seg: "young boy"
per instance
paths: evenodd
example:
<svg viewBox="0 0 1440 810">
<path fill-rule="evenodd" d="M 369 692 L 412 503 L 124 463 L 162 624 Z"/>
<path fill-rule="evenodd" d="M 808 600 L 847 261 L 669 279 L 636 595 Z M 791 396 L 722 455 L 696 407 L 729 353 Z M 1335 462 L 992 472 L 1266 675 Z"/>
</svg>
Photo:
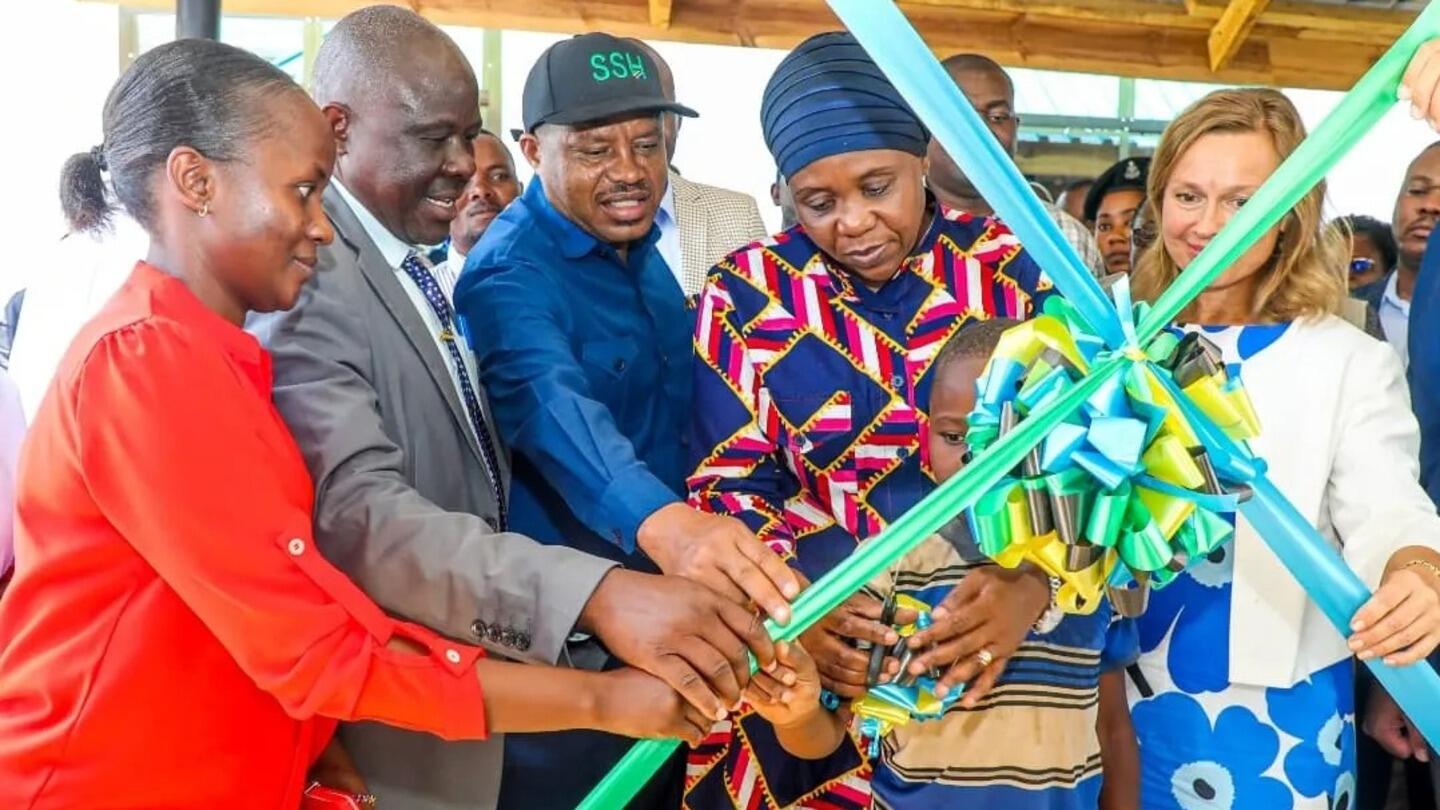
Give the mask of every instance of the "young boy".
<svg viewBox="0 0 1440 810">
<path fill-rule="evenodd" d="M 1090 616 L 1066 616 L 1051 633 L 1031 633 L 1000 671 L 996 687 L 972 707 L 958 702 L 941 719 L 898 726 L 884 741 L 873 782 L 877 807 L 905 810 L 958 807 L 988 810 L 1133 810 L 1138 807 L 1138 752 L 1125 698 L 1123 669 L 1136 655 L 1136 636 L 1131 622 L 1113 621 L 1108 602 Z M 963 468 L 968 450 L 965 440 L 968 415 L 976 404 L 975 384 L 1003 332 L 1018 322 L 997 319 L 966 327 L 949 341 L 934 361 L 929 416 L 929 459 L 937 480 L 943 482 Z M 841 745 L 849 712 L 831 713 L 819 705 L 819 681 L 814 664 L 801 646 L 791 643 L 776 650 L 782 668 L 770 675 L 757 673 L 748 695 L 757 712 L 774 725 L 781 746 L 797 757 L 819 759 Z M 935 607 L 970 572 L 993 565 L 981 557 L 967 533 L 956 544 L 934 535 L 902 559 L 892 574 L 869 585 L 882 599 L 891 589 Z"/>
</svg>

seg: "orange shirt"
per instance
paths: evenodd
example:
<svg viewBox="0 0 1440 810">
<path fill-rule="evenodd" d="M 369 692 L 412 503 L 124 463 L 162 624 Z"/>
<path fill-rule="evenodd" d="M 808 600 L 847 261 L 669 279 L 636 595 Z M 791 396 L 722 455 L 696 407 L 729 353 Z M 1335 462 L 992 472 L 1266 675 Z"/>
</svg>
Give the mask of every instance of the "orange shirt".
<svg viewBox="0 0 1440 810">
<path fill-rule="evenodd" d="M 9 810 L 140 808 L 297 808 L 306 770 L 333 732 L 334 720 L 375 720 L 456 739 L 486 736 L 484 706 L 474 664 L 482 650 L 450 642 L 425 629 L 392 620 L 313 549 L 311 526 L 312 486 L 301 456 L 271 403 L 270 358 L 253 338 L 205 307 L 179 282 L 142 262 L 105 309 L 79 333 L 37 415 L 22 454 L 17 495 L 16 576 L 0 604 L 0 807 Z M 391 652 L 384 647 L 394 633 L 425 646 L 428 656 Z"/>
</svg>

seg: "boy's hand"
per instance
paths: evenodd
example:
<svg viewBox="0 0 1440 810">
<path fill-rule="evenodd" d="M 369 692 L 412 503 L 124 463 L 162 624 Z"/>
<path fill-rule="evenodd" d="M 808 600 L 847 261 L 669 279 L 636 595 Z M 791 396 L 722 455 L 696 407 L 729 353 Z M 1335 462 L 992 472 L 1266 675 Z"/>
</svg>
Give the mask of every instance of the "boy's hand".
<svg viewBox="0 0 1440 810">
<path fill-rule="evenodd" d="M 795 726 L 811 719 L 816 712 L 824 710 L 820 703 L 820 679 L 815 662 L 799 642 L 776 642 L 776 652 L 778 665 L 773 673 L 756 672 L 745 691 L 745 697 L 758 714 L 773 725 L 779 727 Z"/>
</svg>

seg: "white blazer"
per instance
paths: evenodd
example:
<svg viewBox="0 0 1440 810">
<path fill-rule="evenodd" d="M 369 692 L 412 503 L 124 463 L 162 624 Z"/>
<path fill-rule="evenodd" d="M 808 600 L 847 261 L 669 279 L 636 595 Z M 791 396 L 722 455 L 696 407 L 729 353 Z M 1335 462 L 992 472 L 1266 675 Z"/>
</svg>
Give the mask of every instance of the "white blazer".
<svg viewBox="0 0 1440 810">
<path fill-rule="evenodd" d="M 1393 349 L 1333 315 L 1295 322 L 1275 343 L 1245 362 L 1242 375 L 1260 421 L 1261 433 L 1250 445 L 1267 464 L 1271 480 L 1333 545 L 1372 591 L 1393 551 L 1411 544 L 1440 549 L 1440 517 L 1418 482 L 1419 433 L 1400 362 Z M 1230 630 L 1230 682 L 1285 688 L 1350 655 L 1345 641 L 1243 517 L 1237 522 Z"/>
</svg>

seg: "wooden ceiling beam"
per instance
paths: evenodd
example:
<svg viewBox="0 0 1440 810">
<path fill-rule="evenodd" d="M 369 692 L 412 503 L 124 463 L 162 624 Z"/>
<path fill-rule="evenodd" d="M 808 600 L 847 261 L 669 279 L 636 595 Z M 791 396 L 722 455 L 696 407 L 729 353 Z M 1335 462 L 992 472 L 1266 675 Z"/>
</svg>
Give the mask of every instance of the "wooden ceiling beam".
<svg viewBox="0 0 1440 810">
<path fill-rule="evenodd" d="M 1351 32 L 1362 29 L 1372 34 L 1383 36 L 1393 42 L 1408 28 L 1415 16 L 1415 12 L 1369 7 L 1363 7 L 1326 3 L 1295 2 L 1291 0 L 1274 0 L 1260 17 L 1260 22 L 1266 25 L 1308 31 Z M 1230 5 L 1225 0 L 1184 0 L 1192 15 L 1207 20 L 1218 21 Z"/>
<path fill-rule="evenodd" d="M 1272 23 L 1276 0 L 1218 74 L 1210 70 L 1208 35 L 1214 21 L 1199 16 L 1183 26 L 1162 26 L 1156 16 L 1143 23 L 1123 18 L 1143 5 L 1180 11 L 1182 4 L 1129 0 L 902 0 L 901 7 L 937 54 L 944 56 L 963 51 L 981 52 L 1012 66 L 1215 83 L 1265 84 L 1326 89 L 1347 89 L 1381 54 L 1390 41 L 1353 22 L 1348 36 L 1316 30 L 1299 30 Z M 441 24 L 568 33 L 602 30 L 618 35 L 710 44 L 789 48 L 810 35 L 841 26 L 821 0 L 685 0 L 672 6 L 668 28 L 652 25 L 650 0 L 408 0 L 402 4 Z M 225 0 L 225 13 L 336 18 L 374 0 Z M 120 0 L 128 6 L 172 12 L 174 0 Z M 1212 0 L 1191 0 L 1202 5 Z"/>
<path fill-rule="evenodd" d="M 654 27 L 663 29 L 669 27 L 672 13 L 672 0 L 649 0 L 649 12 L 650 24 Z"/>
<path fill-rule="evenodd" d="M 1230 0 L 1229 4 L 1208 34 L 1207 45 L 1210 67 L 1212 71 L 1217 73 L 1222 70 L 1244 41 L 1265 9 L 1270 4 L 1270 0 Z"/>
<path fill-rule="evenodd" d="M 1193 16 L 1179 3 L 1156 2 L 1152 0 L 899 0 L 901 8 L 926 6 L 953 9 L 964 12 L 987 11 L 1008 13 L 1012 15 L 1087 23 L 1113 23 L 1131 27 L 1136 26 L 1186 29 L 1191 30 L 1209 30 L 1211 21 Z"/>
</svg>

